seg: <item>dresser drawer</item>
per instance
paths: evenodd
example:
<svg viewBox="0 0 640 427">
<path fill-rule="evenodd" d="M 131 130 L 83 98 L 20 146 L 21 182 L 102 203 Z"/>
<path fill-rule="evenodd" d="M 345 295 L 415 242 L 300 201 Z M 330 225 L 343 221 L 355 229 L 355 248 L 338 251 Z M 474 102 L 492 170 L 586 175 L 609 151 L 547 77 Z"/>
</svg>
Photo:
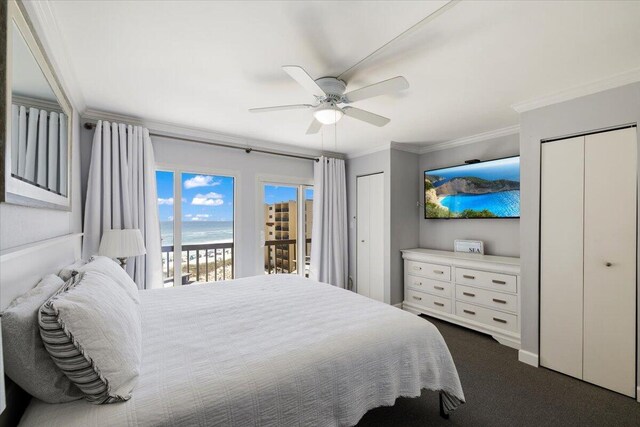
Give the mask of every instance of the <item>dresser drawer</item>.
<svg viewBox="0 0 640 427">
<path fill-rule="evenodd" d="M 499 293 L 486 289 L 474 288 L 456 284 L 456 299 L 460 301 L 469 302 L 482 305 L 494 309 L 508 311 L 516 313 L 517 311 L 517 295 Z"/>
<path fill-rule="evenodd" d="M 422 262 L 410 261 L 406 261 L 405 265 L 407 269 L 407 273 L 410 274 L 422 276 L 444 281 L 450 281 L 451 277 L 451 270 L 450 266 L 427 263 Z"/>
<path fill-rule="evenodd" d="M 448 313 L 452 313 L 451 301 L 450 299 L 436 296 L 425 293 L 412 290 L 407 290 L 407 294 L 405 300 L 409 303 L 427 308 L 444 312 Z"/>
<path fill-rule="evenodd" d="M 480 323 L 490 326 L 510 331 L 515 333 L 519 333 L 518 327 L 517 316 L 478 306 L 457 301 L 455 314 L 462 317 L 474 320 Z"/>
<path fill-rule="evenodd" d="M 450 298 L 452 293 L 451 291 L 452 285 L 450 282 L 443 282 L 418 276 L 411 275 L 407 275 L 407 281 L 408 287 L 417 290 L 424 292 L 430 293 L 434 295 Z"/>
<path fill-rule="evenodd" d="M 456 268 L 455 283 L 479 286 L 506 292 L 516 292 L 516 276 L 511 275 L 461 268 Z"/>
</svg>

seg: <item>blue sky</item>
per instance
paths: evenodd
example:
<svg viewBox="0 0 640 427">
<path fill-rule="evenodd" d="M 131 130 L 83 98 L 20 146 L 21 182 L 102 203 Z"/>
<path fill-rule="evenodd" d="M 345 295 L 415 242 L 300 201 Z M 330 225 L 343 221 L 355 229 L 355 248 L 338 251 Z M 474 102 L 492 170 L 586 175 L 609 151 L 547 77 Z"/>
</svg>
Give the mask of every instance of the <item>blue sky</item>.
<svg viewBox="0 0 640 427">
<path fill-rule="evenodd" d="M 182 197 L 182 221 L 233 221 L 233 191 L 234 181 L 232 177 L 199 174 L 181 173 Z M 174 195 L 173 186 L 174 172 L 156 171 L 158 199 L 160 221 L 173 221 Z M 175 174 L 178 179 L 180 174 Z"/>
<path fill-rule="evenodd" d="M 231 177 L 211 175 L 183 173 L 181 177 L 182 195 L 182 211 L 183 221 L 233 221 L 233 191 L 234 179 Z M 174 195 L 173 186 L 174 172 L 166 171 L 156 171 L 159 213 L 160 221 L 172 221 L 174 213 Z M 297 187 L 288 186 L 266 185 L 265 190 L 265 203 L 272 203 L 297 199 Z M 308 200 L 313 198 L 313 189 L 305 189 L 305 196 Z M 176 179 L 181 175 L 176 173 Z"/>
</svg>

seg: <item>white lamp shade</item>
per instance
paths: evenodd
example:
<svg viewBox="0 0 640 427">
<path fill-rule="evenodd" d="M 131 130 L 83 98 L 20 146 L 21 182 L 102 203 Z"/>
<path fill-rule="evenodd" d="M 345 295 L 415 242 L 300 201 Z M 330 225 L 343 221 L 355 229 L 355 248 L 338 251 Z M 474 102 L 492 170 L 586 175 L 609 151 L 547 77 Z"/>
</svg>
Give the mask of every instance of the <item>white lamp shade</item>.
<svg viewBox="0 0 640 427">
<path fill-rule="evenodd" d="M 122 230 L 105 230 L 102 237 L 99 249 L 99 254 L 111 258 L 126 258 L 134 256 L 144 255 L 146 251 L 141 232 L 137 229 L 126 229 Z"/>
</svg>

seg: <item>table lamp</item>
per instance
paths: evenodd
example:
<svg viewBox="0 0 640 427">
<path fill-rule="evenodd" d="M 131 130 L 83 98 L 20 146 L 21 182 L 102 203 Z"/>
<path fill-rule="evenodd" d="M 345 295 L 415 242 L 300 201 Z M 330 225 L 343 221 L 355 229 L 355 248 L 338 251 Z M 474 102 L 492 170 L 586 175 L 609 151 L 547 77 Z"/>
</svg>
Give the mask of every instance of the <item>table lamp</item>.
<svg viewBox="0 0 640 427">
<path fill-rule="evenodd" d="M 127 258 L 147 254 L 141 232 L 137 229 L 116 229 L 114 230 L 105 230 L 102 237 L 99 249 L 99 255 L 106 256 L 110 258 L 117 258 L 122 268 L 126 267 Z"/>
</svg>

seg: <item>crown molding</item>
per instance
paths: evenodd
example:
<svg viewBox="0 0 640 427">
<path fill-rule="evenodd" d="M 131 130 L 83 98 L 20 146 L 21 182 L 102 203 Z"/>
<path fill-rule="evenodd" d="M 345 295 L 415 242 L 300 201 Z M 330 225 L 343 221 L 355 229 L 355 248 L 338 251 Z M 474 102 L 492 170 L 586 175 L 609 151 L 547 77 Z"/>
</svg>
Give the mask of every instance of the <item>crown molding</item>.
<svg viewBox="0 0 640 427">
<path fill-rule="evenodd" d="M 426 145 L 417 142 L 409 143 L 392 142 L 391 146 L 400 150 L 421 154 L 448 149 L 471 144 L 483 141 L 519 133 L 520 128 L 519 124 L 507 127 L 493 130 L 477 134 L 448 141 Z"/>
<path fill-rule="evenodd" d="M 69 60 L 69 56 L 63 36 L 52 9 L 54 2 L 44 1 L 23 1 L 22 4 L 38 36 L 38 38 L 44 49 L 45 56 L 55 71 L 56 76 L 61 85 L 77 111 L 83 111 L 86 107 L 86 102 L 84 96 L 77 79 L 74 69 Z"/>
<path fill-rule="evenodd" d="M 291 145 L 244 137 L 212 131 L 207 129 L 185 126 L 178 124 L 169 122 L 149 120 L 142 118 L 88 108 L 81 115 L 83 121 L 95 122 L 100 120 L 144 126 L 151 132 L 170 139 L 171 137 L 192 138 L 199 141 L 224 143 L 242 147 L 267 149 L 278 153 L 291 154 L 314 156 L 325 156 L 339 158 L 344 158 L 344 154 L 335 152 L 307 149 Z"/>
<path fill-rule="evenodd" d="M 585 96 L 611 89 L 640 81 L 640 68 L 637 68 L 596 81 L 564 90 L 553 94 L 530 100 L 514 104 L 510 107 L 520 114 L 521 113 L 543 107 Z"/>
</svg>

